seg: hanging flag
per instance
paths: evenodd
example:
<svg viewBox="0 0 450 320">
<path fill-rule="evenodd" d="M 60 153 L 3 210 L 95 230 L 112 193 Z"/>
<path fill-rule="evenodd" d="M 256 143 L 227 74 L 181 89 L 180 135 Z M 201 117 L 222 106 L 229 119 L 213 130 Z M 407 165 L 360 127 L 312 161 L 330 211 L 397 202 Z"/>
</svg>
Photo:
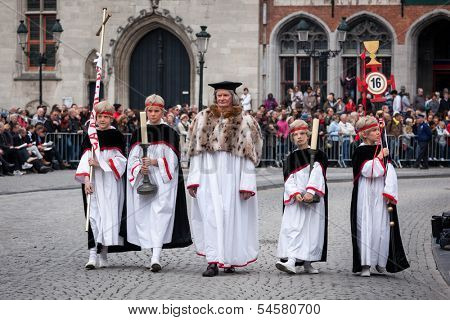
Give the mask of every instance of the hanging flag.
<svg viewBox="0 0 450 320">
<path fill-rule="evenodd" d="M 105 171 L 111 171 L 110 167 L 104 160 L 100 155 L 100 148 L 99 143 L 96 126 L 96 112 L 94 106 L 100 102 L 100 89 L 102 77 L 102 58 L 101 54 L 97 52 L 97 59 L 93 60 L 96 62 L 96 82 L 94 99 L 93 106 L 90 116 L 88 128 L 88 135 L 92 146 L 92 150 L 94 153 L 96 158 L 99 163 L 100 167 Z"/>
</svg>

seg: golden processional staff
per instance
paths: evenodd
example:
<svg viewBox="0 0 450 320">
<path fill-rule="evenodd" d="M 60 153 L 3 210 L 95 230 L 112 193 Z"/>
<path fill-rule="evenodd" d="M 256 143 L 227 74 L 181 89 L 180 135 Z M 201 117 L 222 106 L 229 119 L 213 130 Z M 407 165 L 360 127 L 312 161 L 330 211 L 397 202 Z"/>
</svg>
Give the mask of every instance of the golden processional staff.
<svg viewBox="0 0 450 320">
<path fill-rule="evenodd" d="M 102 71 L 102 54 L 103 50 L 104 38 L 105 25 L 111 16 L 112 15 L 107 14 L 107 9 L 103 7 L 103 14 L 102 23 L 96 35 L 101 37 L 100 41 L 100 45 L 99 52 L 97 52 L 97 59 L 93 61 L 96 62 L 96 83 L 94 99 L 93 106 L 100 102 L 100 90 Z M 94 108 L 92 106 L 89 123 L 88 130 L 88 134 L 91 144 L 91 154 L 93 158 L 97 158 L 99 162 L 100 167 L 106 171 L 110 170 L 108 166 L 104 160 L 100 157 L 100 149 L 96 127 L 96 113 Z M 88 232 L 89 228 L 91 198 L 91 194 L 87 194 L 87 203 L 86 220 L 85 231 Z M 89 175 L 90 182 L 92 182 L 94 173 L 93 166 L 90 166 Z"/>
</svg>

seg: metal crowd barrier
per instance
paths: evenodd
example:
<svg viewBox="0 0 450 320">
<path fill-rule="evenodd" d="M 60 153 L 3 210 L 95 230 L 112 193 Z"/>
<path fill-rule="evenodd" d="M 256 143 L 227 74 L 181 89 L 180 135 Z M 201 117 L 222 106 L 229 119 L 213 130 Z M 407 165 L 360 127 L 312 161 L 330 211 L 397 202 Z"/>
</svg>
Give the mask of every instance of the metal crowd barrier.
<svg viewBox="0 0 450 320">
<path fill-rule="evenodd" d="M 356 142 L 353 135 L 342 135 L 336 136 L 324 135 L 319 137 L 319 148 L 325 152 L 331 165 L 342 167 L 346 167 L 351 166 L 351 159 L 354 151 L 361 141 Z M 408 166 L 414 164 L 418 155 L 418 145 L 417 138 L 412 135 L 401 135 L 397 138 L 393 136 L 387 136 L 387 140 L 391 158 L 396 167 Z M 288 136 L 286 139 L 273 135 L 263 135 L 263 146 L 261 164 L 281 167 L 286 156 L 296 148 Z M 55 150 L 60 154 L 62 160 L 72 163 L 78 163 L 80 154 L 81 145 L 84 134 L 70 133 L 48 133 L 46 136 L 46 142 L 53 141 Z M 433 137 L 428 149 L 428 157 L 431 164 L 441 164 L 450 161 L 450 152 L 447 139 L 445 145 L 441 145 L 438 140 Z M 124 134 L 126 141 L 126 153 L 128 154 L 131 142 L 131 134 Z M 181 159 L 184 166 L 189 162 L 185 159 Z"/>
<path fill-rule="evenodd" d="M 319 138 L 319 148 L 327 154 L 329 164 L 345 168 L 351 165 L 353 152 L 362 141 L 355 141 L 355 135 L 340 135 L 336 136 L 324 135 Z M 418 145 L 417 138 L 413 135 L 402 135 L 398 137 L 387 135 L 387 144 L 389 149 L 392 162 L 394 166 L 400 168 L 406 165 L 408 166 L 414 164 L 418 155 Z M 264 165 L 269 165 L 281 167 L 283 161 L 289 153 L 295 149 L 295 147 L 289 138 L 285 139 L 271 135 L 265 135 L 264 140 L 263 153 L 261 163 Z M 450 150 L 447 141 L 445 145 L 441 145 L 438 140 L 433 137 L 429 144 L 428 151 L 428 155 L 429 161 L 433 164 L 442 164 L 450 161 Z"/>
</svg>

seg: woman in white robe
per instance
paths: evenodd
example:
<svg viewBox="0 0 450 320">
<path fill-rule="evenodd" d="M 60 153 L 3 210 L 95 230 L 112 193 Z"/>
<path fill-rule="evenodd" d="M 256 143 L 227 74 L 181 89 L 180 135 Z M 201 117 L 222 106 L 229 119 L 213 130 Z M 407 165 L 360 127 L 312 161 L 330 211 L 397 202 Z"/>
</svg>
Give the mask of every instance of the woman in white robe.
<svg viewBox="0 0 450 320">
<path fill-rule="evenodd" d="M 258 236 L 258 214 L 256 176 L 255 167 L 258 164 L 262 146 L 261 134 L 257 122 L 250 116 L 245 114 L 239 106 L 239 100 L 234 90 L 241 83 L 223 82 L 210 85 L 215 88 L 214 98 L 216 104 L 200 112 L 195 119 L 190 130 L 190 166 L 187 187 L 192 198 L 191 215 L 191 222 L 194 241 L 198 255 L 205 257 L 208 266 L 203 276 L 210 277 L 218 275 L 218 268 L 224 268 L 225 273 L 233 273 L 236 267 L 243 267 L 257 260 L 259 247 Z"/>
</svg>

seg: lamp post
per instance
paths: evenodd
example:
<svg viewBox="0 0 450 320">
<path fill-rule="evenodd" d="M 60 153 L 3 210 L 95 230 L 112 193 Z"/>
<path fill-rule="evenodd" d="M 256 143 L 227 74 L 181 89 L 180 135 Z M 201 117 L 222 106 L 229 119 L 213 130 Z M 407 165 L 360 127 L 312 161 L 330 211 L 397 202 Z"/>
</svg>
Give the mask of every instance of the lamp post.
<svg viewBox="0 0 450 320">
<path fill-rule="evenodd" d="M 24 53 L 27 57 L 30 57 L 31 53 L 27 51 L 27 38 L 28 30 L 25 24 L 24 25 L 24 20 L 20 20 L 19 26 L 17 30 L 19 44 L 21 47 Z M 47 58 L 45 52 L 42 50 L 40 50 L 38 58 L 39 66 L 39 105 L 42 106 L 42 66 L 47 63 Z M 55 54 L 59 47 L 61 33 L 64 31 L 58 19 L 57 18 L 51 30 L 51 32 L 55 41 Z"/>
<path fill-rule="evenodd" d="M 324 59 L 328 59 L 336 57 L 341 52 L 343 48 L 343 44 L 346 39 L 346 34 L 350 29 L 346 21 L 346 17 L 342 17 L 342 19 L 337 29 L 337 39 L 339 43 L 339 50 L 319 50 L 314 47 L 314 41 L 308 49 L 306 45 L 304 49 L 305 53 L 311 57 L 315 57 Z M 299 41 L 303 43 L 309 43 L 309 37 L 310 25 L 305 19 L 301 19 L 297 26 L 297 32 Z"/>
<path fill-rule="evenodd" d="M 197 38 L 196 43 L 199 55 L 199 69 L 200 73 L 199 90 L 199 111 L 201 111 L 203 106 L 202 98 L 203 92 L 203 75 L 204 57 L 207 51 L 208 47 L 209 39 L 211 36 L 207 31 L 206 33 L 207 26 L 201 26 L 201 31 L 195 35 Z"/>
</svg>

